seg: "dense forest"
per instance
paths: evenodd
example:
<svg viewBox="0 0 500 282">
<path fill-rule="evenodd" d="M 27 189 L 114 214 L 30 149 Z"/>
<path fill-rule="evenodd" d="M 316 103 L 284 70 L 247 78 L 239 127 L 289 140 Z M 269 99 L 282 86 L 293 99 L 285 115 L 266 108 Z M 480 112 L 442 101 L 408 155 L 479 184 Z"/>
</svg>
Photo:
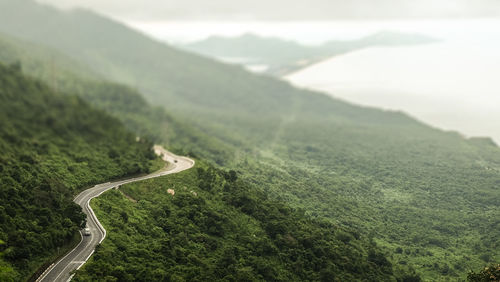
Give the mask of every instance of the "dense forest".
<svg viewBox="0 0 500 282">
<path fill-rule="evenodd" d="M 148 142 L 137 142 L 135 135 L 125 130 L 119 121 L 98 110 L 93 109 L 78 97 L 56 93 L 41 82 L 24 76 L 18 63 L 10 66 L 0 65 L 0 157 L 0 281 L 25 280 L 48 259 L 57 254 L 59 250 L 74 239 L 77 232 L 84 224 L 85 218 L 79 206 L 72 202 L 74 194 L 82 188 L 114 178 L 148 171 L 154 155 Z"/>
<path fill-rule="evenodd" d="M 13 50 L 24 50 L 0 56 L 1 60 L 22 61 L 28 73 L 41 78 L 54 88 L 78 95 L 87 102 L 112 114 L 138 135 L 148 136 L 176 151 L 206 160 L 216 167 L 238 171 L 240 180 L 263 191 L 268 199 L 291 206 L 293 210 L 303 210 L 308 218 L 350 230 L 383 248 L 392 266 L 405 268 L 411 265 L 424 280 L 450 280 L 465 279 L 469 270 L 500 261 L 500 211 L 497 206 L 500 201 L 500 149 L 488 138 L 467 139 L 457 133 L 438 130 L 421 123 L 402 113 L 358 107 L 317 93 L 296 89 L 283 82 L 267 77 L 250 74 L 238 67 L 219 64 L 210 60 L 181 52 L 150 39 L 117 23 L 87 11 L 63 12 L 28 1 L 7 1 L 0 4 L 0 27 L 3 33 L 36 43 L 32 45 L 9 38 L 4 41 Z M 127 237 L 122 229 L 113 229 L 116 236 Z M 103 255 L 99 259 L 114 265 L 118 263 Z M 37 52 L 25 51 L 35 49 L 40 45 L 48 45 Z M 100 198 L 95 210 L 102 213 Z M 114 81 L 110 83 L 100 81 L 100 77 Z M 104 242 L 102 249 L 114 247 Z M 134 251 L 124 248 L 125 255 Z M 143 261 L 147 265 L 155 260 Z M 126 83 L 129 87 L 115 84 Z"/>
<path fill-rule="evenodd" d="M 219 163 L 232 159 L 232 154 L 237 148 L 233 145 L 211 136 L 204 130 L 193 125 L 188 121 L 176 118 L 162 106 L 153 107 L 137 90 L 127 86 L 99 79 L 98 75 L 56 50 L 27 42 L 4 34 L 0 34 L 0 62 L 7 64 L 21 63 L 23 72 L 44 81 L 54 89 L 58 89 L 63 93 L 75 94 L 93 106 L 103 110 L 119 119 L 131 131 L 150 140 L 161 143 L 165 143 L 170 148 L 180 152 L 201 154 Z M 203 148 L 199 147 L 201 141 Z"/>
<path fill-rule="evenodd" d="M 396 276 L 402 281 L 419 281 L 414 273 L 398 269 L 395 275 L 391 264 L 373 241 L 366 240 L 357 232 L 343 228 L 323 220 L 314 220 L 304 214 L 304 210 L 292 209 L 281 202 L 270 199 L 263 191 L 239 179 L 236 171 L 226 171 L 198 162 L 195 168 L 178 174 L 123 186 L 118 190 L 114 190 L 95 200 L 93 204 L 98 216 L 109 231 L 109 237 L 100 245 L 92 259 L 76 274 L 75 281 L 315 281 L 396 281 Z M 167 193 L 167 189 L 173 189 L 174 195 Z"/>
</svg>

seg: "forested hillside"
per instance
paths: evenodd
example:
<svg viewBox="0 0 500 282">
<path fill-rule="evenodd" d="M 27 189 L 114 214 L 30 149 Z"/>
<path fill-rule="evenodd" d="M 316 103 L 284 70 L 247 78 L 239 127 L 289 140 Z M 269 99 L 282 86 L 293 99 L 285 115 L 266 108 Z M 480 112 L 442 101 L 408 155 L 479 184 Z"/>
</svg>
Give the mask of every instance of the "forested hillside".
<svg viewBox="0 0 500 282">
<path fill-rule="evenodd" d="M 174 175 L 124 186 L 97 199 L 94 205 L 98 216 L 109 231 L 109 237 L 97 250 L 93 258 L 75 275 L 75 281 L 96 281 L 105 279 L 123 281 L 355 281 L 359 280 L 374 281 L 391 281 L 415 278 L 414 274 L 394 271 L 391 264 L 374 244 L 360 237 L 357 232 L 345 229 L 323 220 L 314 220 L 305 215 L 303 210 L 295 210 L 280 202 L 272 200 L 260 189 L 239 179 L 235 171 L 223 171 L 198 161 L 193 169 Z M 173 190 L 176 194 L 167 193 L 167 189 Z"/>
<path fill-rule="evenodd" d="M 390 260 L 396 265 L 413 267 L 427 280 L 465 278 L 468 269 L 481 269 L 483 265 L 500 261 L 499 220 L 500 150 L 490 139 L 466 139 L 457 133 L 441 131 L 421 123 L 402 113 L 358 107 L 320 94 L 294 88 L 283 82 L 267 77 L 253 75 L 235 66 L 229 66 L 175 50 L 121 25 L 87 11 L 62 12 L 26 1 L 0 1 L 0 29 L 8 34 L 50 46 L 105 78 L 125 83 L 144 94 L 148 101 L 167 108 L 170 114 L 139 109 L 149 107 L 134 89 L 125 88 L 115 93 L 126 93 L 129 98 L 86 96 L 126 121 L 128 112 L 134 112 L 137 129 L 142 123 L 174 133 L 156 137 L 182 153 L 190 153 L 224 167 L 238 170 L 242 179 L 260 187 L 274 200 L 279 199 L 297 208 L 303 208 L 307 215 L 356 230 L 362 238 L 370 238 L 391 253 Z M 150 112 L 166 115 L 166 119 L 156 119 Z M 85 96 L 85 91 L 74 91 Z"/>
<path fill-rule="evenodd" d="M 160 106 L 154 107 L 135 89 L 126 85 L 114 83 L 104 80 L 89 69 L 54 49 L 31 43 L 2 34 L 0 38 L 0 63 L 8 64 L 21 63 L 23 72 L 44 81 L 54 89 L 57 89 L 64 93 L 69 93 L 77 95 L 93 106 L 103 110 L 121 120 L 128 129 L 140 136 L 156 142 L 165 143 L 172 149 L 189 153 L 201 154 L 212 160 L 222 163 L 232 158 L 231 153 L 236 149 L 229 144 L 213 137 L 185 121 L 175 117 L 167 112 L 166 108 Z M 197 143 L 202 142 L 203 148 Z"/>
<path fill-rule="evenodd" d="M 85 218 L 79 207 L 72 202 L 73 197 L 81 188 L 102 182 L 109 179 L 148 171 L 154 155 L 151 150 L 151 142 L 136 142 L 136 136 L 126 131 L 119 121 L 100 111 L 91 108 L 78 97 L 56 93 L 43 83 L 24 76 L 21 72 L 21 65 L 16 64 L 9 66 L 0 65 L 0 157 L 0 281 L 14 281 L 25 280 L 40 266 L 59 252 L 60 248 L 71 242 L 84 223 Z"/>
<path fill-rule="evenodd" d="M 156 234 L 146 234 L 148 240 L 139 234 L 130 241 L 130 248 L 145 248 L 142 253 L 134 253 L 132 249 L 122 250 L 123 261 L 114 259 L 112 267 L 103 262 L 110 269 L 84 274 L 80 279 L 100 280 L 107 276 L 133 280 L 149 278 L 183 277 L 201 279 L 212 279 L 216 277 L 243 277 L 259 279 L 298 280 L 337 277 L 365 277 L 391 279 L 394 275 L 392 266 L 381 251 L 372 243 L 360 238 L 356 232 L 346 230 L 327 222 L 313 221 L 301 211 L 294 210 L 282 202 L 270 201 L 265 194 L 237 179 L 235 172 L 225 172 L 203 164 L 202 168 L 187 175 L 174 176 L 174 179 L 164 179 L 158 183 L 172 181 L 193 186 L 200 192 L 200 202 L 178 203 L 171 210 L 180 217 L 187 211 L 205 214 L 205 221 L 194 220 L 191 224 L 199 233 L 189 235 L 197 241 L 198 236 L 211 236 L 211 245 L 217 252 L 200 252 L 196 249 L 198 242 L 180 255 L 176 270 L 167 268 L 164 263 L 161 270 L 149 267 L 148 261 L 159 259 L 146 250 L 151 243 L 167 248 L 163 241 L 157 241 Z M 127 145 L 117 143 L 123 137 L 115 121 L 98 112 L 93 118 L 69 116 L 66 120 L 41 125 L 25 114 L 27 108 L 33 107 L 32 115 L 44 120 L 44 113 L 65 117 L 60 113 L 52 113 L 52 107 L 44 105 L 43 100 L 57 100 L 60 104 L 59 109 L 65 113 L 74 111 L 72 103 L 65 103 L 65 98 L 73 101 L 84 110 L 86 106 L 78 97 L 55 93 L 41 83 L 23 77 L 20 72 L 21 65 L 16 64 L 2 72 L 1 77 L 27 92 L 17 97 L 22 100 L 19 107 L 12 107 L 13 101 L 3 104 L 11 106 L 4 113 L 9 116 L 6 121 L 44 132 L 44 127 L 59 133 L 60 124 L 86 122 L 93 125 L 96 119 L 103 123 L 94 127 L 95 130 L 110 129 L 118 141 L 106 139 L 97 150 L 109 149 L 108 155 L 122 154 Z M 88 184 L 105 181 L 106 173 L 90 169 L 85 178 L 77 178 L 67 185 L 64 180 L 80 170 L 73 168 L 72 158 L 44 169 L 44 174 L 53 173 L 57 167 L 59 181 L 47 175 L 49 195 L 37 191 L 37 184 L 18 183 L 19 187 L 34 190 L 33 196 L 25 199 L 18 208 L 37 204 L 44 197 L 49 199 L 58 193 L 64 193 L 64 202 L 67 206 L 62 211 L 47 204 L 43 208 L 44 223 L 52 219 L 56 225 L 58 217 L 73 216 L 70 212 L 78 212 L 76 225 L 67 230 L 58 226 L 35 226 L 35 230 L 44 230 L 64 243 L 72 238 L 76 230 L 83 225 L 83 214 L 70 201 L 76 188 Z M 114 84 L 89 80 L 79 80 L 75 75 L 68 87 L 89 101 L 122 117 L 126 117 L 129 112 L 145 119 L 140 125 L 145 126 L 154 119 L 138 107 L 143 106 L 151 115 L 155 111 L 132 90 L 126 87 Z M 39 242 L 40 238 L 21 242 L 26 256 L 23 261 L 12 252 L 21 252 L 20 246 L 12 246 L 11 231 L 7 229 L 2 276 L 6 280 L 17 280 L 29 274 L 59 244 L 52 242 Z M 239 236 L 248 236 L 256 227 L 266 237 L 248 246 L 250 242 L 238 240 Z M 132 273 L 121 272 L 129 257 L 146 262 L 145 268 L 136 272 L 138 266 L 133 262 Z M 174 122 L 174 127 L 186 131 L 173 139 L 193 138 L 197 131 Z M 83 154 L 84 150 L 66 138 L 64 129 L 60 135 L 61 144 L 72 144 L 72 148 Z M 164 191 L 158 190 L 147 198 L 160 204 L 166 204 L 160 198 L 165 198 Z M 149 229 L 160 224 L 154 220 L 168 220 L 164 217 L 155 218 L 151 217 L 140 228 Z M 104 250 L 115 244 L 114 238 L 123 236 L 122 232 L 115 232 L 103 246 Z M 250 229 L 240 230 L 240 225 L 251 216 L 255 217 Z M 182 221 L 171 223 L 176 228 L 183 228 L 192 217 L 185 215 Z M 13 85 L 1 84 L 6 93 L 21 94 Z M 205 260 L 210 269 L 190 262 L 194 257 Z M 209 196 L 223 189 L 230 189 L 223 198 Z M 44 181 L 43 172 L 30 176 L 31 181 Z M 158 108 L 158 115 L 163 122 L 171 122 L 163 111 Z M 24 168 L 30 172 L 40 163 L 24 163 Z M 15 54 L 2 51 L 3 57 L 15 61 Z M 248 261 L 234 261 L 233 252 L 245 257 Z M 291 268 L 288 263 L 308 264 L 300 269 Z M 222 219 L 215 227 L 210 225 L 221 212 Z M 10 145 L 12 150 L 23 149 L 28 153 L 31 148 Z M 94 152 L 94 157 L 104 163 L 106 157 Z M 124 206 L 115 210 L 123 217 L 126 211 Z M 101 209 L 97 206 L 98 218 L 111 219 L 99 213 Z M 35 159 L 48 157 L 36 151 Z M 123 165 L 124 170 L 129 169 L 127 163 L 107 164 L 111 165 Z M 312 254 L 318 262 L 300 261 L 311 258 Z M 126 134 L 123 140 L 134 139 L 134 135 Z M 283 242 L 287 240 L 300 240 L 300 244 Z M 3 202 L 1 206 L 8 210 L 13 207 Z M 27 46 L 17 45 L 13 50 L 22 50 Z M 149 205 L 142 210 L 149 213 L 153 211 Z M 58 191 L 51 191 L 55 182 L 59 186 Z M 54 142 L 58 139 L 50 135 L 44 136 Z M 39 68 L 42 77 L 45 72 L 42 64 Z M 23 234 L 33 232 L 29 230 L 18 230 Z M 34 216 L 23 210 L 23 216 Z M 413 275 L 402 272 L 398 270 L 398 275 Z M 78 133 L 86 137 L 86 129 Z M 261 262 L 257 257 L 265 253 Z M 205 204 L 205 198 L 214 204 Z M 297 252 L 302 253 L 303 258 L 297 257 Z M 262 251 L 253 250 L 261 245 Z M 169 232 L 159 236 L 172 236 Z M 7 197 L 1 197 L 7 201 L 13 200 Z M 46 112 L 36 111 L 42 107 Z M 162 253 L 166 257 L 172 253 Z M 221 263 L 211 265 L 216 260 Z M 321 245 L 312 250 L 315 244 Z M 12 172 L 19 168 L 14 166 Z M 142 152 L 130 151 L 136 154 Z"/>
<path fill-rule="evenodd" d="M 186 267 L 192 272 L 187 272 L 179 266 L 180 270 L 167 269 L 163 271 L 146 267 L 137 273 L 118 273 L 120 266 L 128 261 L 126 258 L 130 256 L 147 262 L 154 258 L 150 253 L 135 254 L 123 249 L 124 261 L 115 260 L 116 271 L 100 271 L 84 275 L 82 279 L 89 276 L 98 280 L 110 275 L 123 279 L 139 279 L 150 276 L 154 278 L 183 276 L 200 279 L 226 276 L 231 277 L 254 277 L 262 279 L 273 277 L 280 280 L 297 279 L 306 277 L 315 280 L 333 277 L 367 277 L 388 279 L 394 275 L 392 267 L 378 248 L 368 241 L 360 240 L 357 234 L 342 229 L 326 222 L 312 221 L 300 211 L 296 211 L 281 202 L 267 200 L 266 194 L 250 188 L 240 180 L 236 185 L 236 174 L 217 170 L 207 165 L 202 165 L 207 170 L 201 169 L 189 175 L 178 176 L 173 180 L 179 182 L 193 180 L 189 184 L 207 189 L 205 196 L 210 200 L 215 201 L 215 205 L 203 205 L 197 208 L 198 212 L 208 213 L 209 217 L 213 216 L 213 209 L 221 210 L 225 219 L 215 228 L 197 220 L 191 223 L 198 228 L 203 236 L 213 236 L 212 247 L 217 248 L 224 252 L 200 253 L 191 248 L 181 255 L 180 261 L 197 256 L 209 262 L 221 260 L 220 264 L 226 263 L 229 268 L 208 271 L 197 264 L 186 263 Z M 135 107 L 142 106 L 149 111 L 153 110 L 140 97 L 127 87 L 103 82 L 80 80 L 76 76 L 71 79 L 71 87 L 84 98 L 124 118 L 128 112 L 138 110 L 135 114 L 142 116 L 144 112 Z M 267 257 L 262 261 L 254 261 L 262 254 L 254 251 L 252 247 L 247 246 L 248 242 L 235 240 L 240 236 L 240 220 L 249 218 L 243 213 L 249 213 L 257 218 L 260 230 L 265 227 L 268 231 L 261 231 L 266 236 L 273 235 L 255 243 L 262 244 Z M 295 260 L 297 250 L 309 258 L 313 254 L 321 263 L 321 267 L 308 262 L 307 268 L 293 269 L 287 266 L 291 259 Z M 221 261 L 236 252 L 241 252 L 252 257 L 247 262 Z M 143 248 L 147 248 L 141 244 L 154 243 L 157 238 L 153 237 L 146 241 L 140 235 L 136 241 L 131 241 L 130 248 L 138 244 Z M 329 258 L 312 252 L 312 243 L 321 244 L 320 248 L 326 248 Z M 222 183 L 227 190 L 232 185 L 231 191 L 226 191 L 225 199 L 209 197 L 211 192 L 222 191 Z M 288 240 L 308 240 L 301 243 L 300 248 L 296 244 L 286 245 L 275 240 L 284 240 L 281 236 L 287 236 Z M 195 136 L 197 132 L 188 127 L 176 125 L 186 131 L 185 137 Z M 12 277 L 16 273 L 4 268 L 1 273 L 7 279 L 17 279 Z M 65 98 L 61 94 L 46 94 L 46 99 Z M 12 65 L 12 69 L 20 77 L 20 65 Z M 185 211 L 179 207 L 172 209 L 172 212 L 182 215 Z M 32 99 L 31 94 L 25 96 L 38 106 L 42 106 L 37 99 Z M 15 59 L 15 54 L 3 52 L 4 58 Z M 23 242 L 26 248 L 32 249 L 35 242 Z M 154 200 L 161 198 L 164 194 L 155 194 L 148 198 Z M 282 252 L 288 253 L 293 258 L 280 259 Z M 70 107 L 64 103 L 60 108 L 71 112 Z M 22 50 L 27 46 L 17 45 L 13 50 Z M 240 207 L 242 204 L 244 212 L 234 210 L 234 206 Z M 30 126 L 37 128 L 40 126 L 31 120 Z M 109 244 L 114 245 L 112 238 L 110 243 L 106 242 L 103 248 L 108 248 Z M 186 221 L 172 223 L 183 227 Z M 29 85 L 23 81 L 19 81 L 19 85 L 25 85 L 29 90 Z M 20 117 L 12 116 L 13 122 L 18 122 Z M 124 208 L 115 210 L 123 216 Z M 84 179 L 79 179 L 73 185 L 77 186 Z M 35 198 L 30 198 L 22 205 L 26 205 Z M 238 216 L 231 221 L 226 220 L 231 216 Z M 56 216 L 59 211 L 55 209 L 52 216 Z M 55 248 L 52 246 L 42 246 L 46 249 Z M 68 197 L 72 194 L 67 190 L 65 195 Z M 120 232 L 116 232 L 117 237 L 123 236 Z M 35 256 L 30 254 L 29 259 L 33 260 Z M 400 270 L 397 275 L 406 275 Z M 67 236 L 79 228 L 75 227 Z M 41 83 L 35 82 L 41 87 L 45 87 Z M 73 96 L 69 97 L 83 103 Z M 167 232 L 161 236 L 170 236 Z M 230 239 L 222 235 L 231 235 Z M 316 243 L 309 240 L 320 240 Z M 168 117 L 164 113 L 159 116 Z M 148 122 L 139 124 L 146 126 Z M 41 197 L 38 193 L 33 197 Z M 99 218 L 107 218 L 99 214 Z M 306 226 L 298 226 L 299 222 Z M 43 65 L 37 69 L 43 70 Z M 162 181 L 172 181 L 170 178 Z M 151 211 L 148 206 L 145 211 Z M 204 192 L 197 187 L 197 191 Z M 202 198 L 200 203 L 206 202 Z M 261 210 L 268 210 L 264 214 Z M 260 214 L 253 214 L 258 210 Z M 200 234 L 191 234 L 195 237 Z M 42 76 L 46 71 L 41 71 Z M 298 261 L 294 263 L 304 264 Z M 26 168 L 33 169 L 27 165 Z M 3 75 L 7 80 L 8 76 Z M 161 193 L 165 191 L 155 191 Z M 98 206 L 96 211 L 100 211 Z M 148 218 L 153 220 L 158 218 Z"/>
</svg>

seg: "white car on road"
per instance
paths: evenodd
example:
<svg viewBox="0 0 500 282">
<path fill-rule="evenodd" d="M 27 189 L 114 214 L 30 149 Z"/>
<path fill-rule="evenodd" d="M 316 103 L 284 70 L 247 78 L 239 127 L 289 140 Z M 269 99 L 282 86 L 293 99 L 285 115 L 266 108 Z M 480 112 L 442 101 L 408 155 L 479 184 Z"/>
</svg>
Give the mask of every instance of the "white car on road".
<svg viewBox="0 0 500 282">
<path fill-rule="evenodd" d="M 83 232 L 84 236 L 90 236 L 91 234 L 90 228 L 86 227 L 88 228 L 85 228 Z"/>
</svg>

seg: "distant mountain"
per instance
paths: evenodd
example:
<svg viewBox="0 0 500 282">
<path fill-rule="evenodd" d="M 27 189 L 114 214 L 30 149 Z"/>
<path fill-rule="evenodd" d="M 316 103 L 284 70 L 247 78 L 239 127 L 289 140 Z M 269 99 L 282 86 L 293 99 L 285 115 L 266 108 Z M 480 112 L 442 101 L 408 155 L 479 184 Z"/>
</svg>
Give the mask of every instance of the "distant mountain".
<svg viewBox="0 0 500 282">
<path fill-rule="evenodd" d="M 302 58 L 313 56 L 317 52 L 315 47 L 306 46 L 290 40 L 285 40 L 272 37 L 263 37 L 250 33 L 237 37 L 232 37 L 212 36 L 204 40 L 180 46 L 188 50 L 205 55 L 218 58 L 232 57 L 241 58 L 246 58 L 252 63 L 285 63 Z"/>
<path fill-rule="evenodd" d="M 229 37 L 213 36 L 204 40 L 180 46 L 182 48 L 203 55 L 230 62 L 232 58 L 240 59 L 242 64 L 249 66 L 262 64 L 269 66 L 264 72 L 276 75 L 282 75 L 308 66 L 314 63 L 333 56 L 372 46 L 386 46 L 407 45 L 424 44 L 434 42 L 437 40 L 421 34 L 410 34 L 391 32 L 380 32 L 357 40 L 341 41 L 330 41 L 318 46 L 306 46 L 293 41 L 270 37 L 263 37 L 249 33 L 238 37 Z"/>
</svg>

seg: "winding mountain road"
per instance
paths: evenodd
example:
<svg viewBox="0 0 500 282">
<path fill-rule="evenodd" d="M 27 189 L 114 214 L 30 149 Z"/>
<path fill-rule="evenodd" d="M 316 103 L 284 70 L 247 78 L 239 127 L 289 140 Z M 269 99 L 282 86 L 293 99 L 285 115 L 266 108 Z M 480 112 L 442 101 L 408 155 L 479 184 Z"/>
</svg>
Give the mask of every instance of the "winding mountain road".
<svg viewBox="0 0 500 282">
<path fill-rule="evenodd" d="M 36 281 L 50 282 L 69 281 L 72 277 L 72 271 L 81 267 L 90 257 L 94 253 L 95 247 L 105 239 L 106 235 L 106 231 L 95 215 L 90 205 L 90 200 L 113 188 L 117 187 L 124 184 L 140 181 L 180 172 L 188 169 L 194 166 L 195 162 L 189 158 L 177 156 L 160 146 L 154 146 L 155 154 L 162 156 L 163 160 L 169 163 L 168 167 L 162 170 L 144 176 L 100 184 L 81 192 L 73 201 L 81 206 L 84 212 L 87 216 L 87 227 L 90 228 L 91 236 L 86 236 L 80 231 L 82 239 L 78 245 L 62 258 L 58 261 L 50 266 L 45 271 Z"/>
</svg>

